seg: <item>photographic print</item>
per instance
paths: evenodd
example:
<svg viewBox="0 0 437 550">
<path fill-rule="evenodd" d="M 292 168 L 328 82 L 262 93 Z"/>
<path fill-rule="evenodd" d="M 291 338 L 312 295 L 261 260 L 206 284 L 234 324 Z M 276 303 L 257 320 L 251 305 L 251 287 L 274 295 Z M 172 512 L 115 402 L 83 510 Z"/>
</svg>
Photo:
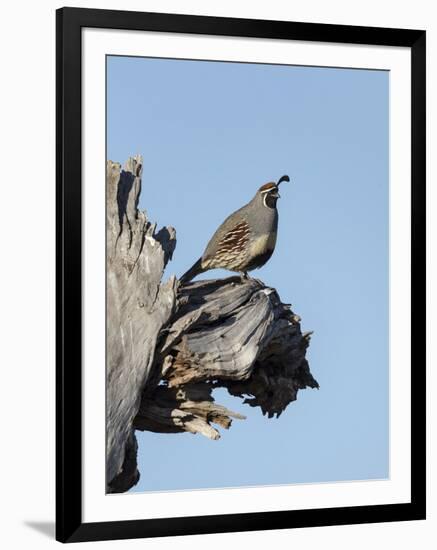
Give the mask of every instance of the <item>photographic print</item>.
<svg viewBox="0 0 437 550">
<path fill-rule="evenodd" d="M 117 56 L 107 58 L 107 292 L 107 476 L 109 492 L 163 491 L 338 481 L 383 479 L 389 476 L 388 415 L 388 192 L 389 71 Z"/>
<path fill-rule="evenodd" d="M 424 519 L 425 507 L 425 31 L 121 11 L 62 8 L 57 13 L 57 540 L 71 542 Z"/>
</svg>

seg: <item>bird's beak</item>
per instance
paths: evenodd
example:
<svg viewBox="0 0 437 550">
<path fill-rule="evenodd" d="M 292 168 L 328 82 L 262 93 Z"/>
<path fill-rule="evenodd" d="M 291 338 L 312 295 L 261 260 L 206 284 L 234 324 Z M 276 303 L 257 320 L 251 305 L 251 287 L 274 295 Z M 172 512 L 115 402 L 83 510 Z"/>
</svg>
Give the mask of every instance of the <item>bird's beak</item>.
<svg viewBox="0 0 437 550">
<path fill-rule="evenodd" d="M 272 193 L 272 196 L 275 198 L 280 198 L 280 195 L 278 191 L 274 191 L 276 192 Z"/>
</svg>

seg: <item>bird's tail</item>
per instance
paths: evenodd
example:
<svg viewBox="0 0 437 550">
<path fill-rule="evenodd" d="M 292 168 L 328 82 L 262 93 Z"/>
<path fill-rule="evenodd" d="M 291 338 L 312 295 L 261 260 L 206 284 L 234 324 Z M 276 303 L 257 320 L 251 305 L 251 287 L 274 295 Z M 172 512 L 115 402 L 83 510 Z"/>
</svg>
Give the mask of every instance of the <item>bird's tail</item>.
<svg viewBox="0 0 437 550">
<path fill-rule="evenodd" d="M 183 284 L 189 281 L 199 274 L 203 272 L 204 270 L 201 265 L 201 258 L 198 259 L 195 263 L 186 273 L 182 275 L 179 280 Z"/>
</svg>

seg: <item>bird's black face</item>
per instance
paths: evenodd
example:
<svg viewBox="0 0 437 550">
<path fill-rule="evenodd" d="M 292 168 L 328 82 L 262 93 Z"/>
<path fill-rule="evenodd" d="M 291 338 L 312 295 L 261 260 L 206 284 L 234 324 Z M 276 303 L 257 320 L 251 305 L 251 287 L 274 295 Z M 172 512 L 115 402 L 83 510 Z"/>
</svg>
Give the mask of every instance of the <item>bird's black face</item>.
<svg viewBox="0 0 437 550">
<path fill-rule="evenodd" d="M 268 207 L 269 208 L 276 208 L 277 201 L 280 196 L 278 191 L 277 188 L 276 188 L 264 194 L 264 198 L 263 200 L 264 206 Z"/>
<path fill-rule="evenodd" d="M 276 183 L 271 182 L 264 185 L 259 189 L 259 193 L 265 207 L 270 208 L 276 208 L 277 199 L 280 197 Z"/>
</svg>

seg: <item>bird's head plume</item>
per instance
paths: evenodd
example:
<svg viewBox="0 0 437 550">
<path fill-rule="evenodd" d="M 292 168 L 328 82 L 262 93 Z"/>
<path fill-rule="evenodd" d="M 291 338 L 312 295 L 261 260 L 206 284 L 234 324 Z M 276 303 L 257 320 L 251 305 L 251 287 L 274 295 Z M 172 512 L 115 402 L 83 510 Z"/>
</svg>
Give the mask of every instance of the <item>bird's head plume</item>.
<svg viewBox="0 0 437 550">
<path fill-rule="evenodd" d="M 285 181 L 288 182 L 290 182 L 290 179 L 288 175 L 283 175 L 278 181 L 276 185 L 277 185 L 278 188 L 280 184 Z"/>
</svg>

